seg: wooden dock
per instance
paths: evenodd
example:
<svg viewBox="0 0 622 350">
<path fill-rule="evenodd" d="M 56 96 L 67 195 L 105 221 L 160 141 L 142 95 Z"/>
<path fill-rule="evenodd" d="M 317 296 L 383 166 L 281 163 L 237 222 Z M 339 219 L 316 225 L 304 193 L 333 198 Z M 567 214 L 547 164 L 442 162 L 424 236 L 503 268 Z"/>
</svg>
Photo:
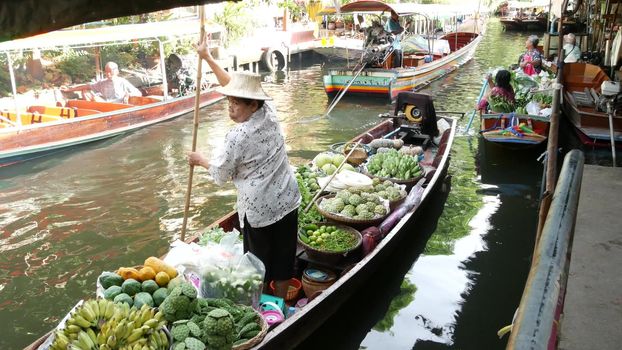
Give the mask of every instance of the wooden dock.
<svg viewBox="0 0 622 350">
<path fill-rule="evenodd" d="M 559 349 L 567 350 L 594 349 L 604 350 L 622 348 L 622 275 L 620 271 L 622 265 L 622 168 L 615 168 L 586 165 L 584 169 L 569 272 L 561 329 Z"/>
</svg>

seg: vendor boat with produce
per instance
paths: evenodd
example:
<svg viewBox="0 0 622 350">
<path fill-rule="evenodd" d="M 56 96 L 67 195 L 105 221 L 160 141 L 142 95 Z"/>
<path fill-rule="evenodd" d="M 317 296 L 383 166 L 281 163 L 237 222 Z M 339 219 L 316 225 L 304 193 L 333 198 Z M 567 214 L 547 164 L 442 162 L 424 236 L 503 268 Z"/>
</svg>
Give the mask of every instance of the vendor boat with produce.
<svg viewBox="0 0 622 350">
<path fill-rule="evenodd" d="M 335 100 L 346 94 L 358 94 L 394 100 L 400 92 L 418 90 L 433 81 L 450 73 L 471 59 L 477 46 L 482 38 L 482 28 L 477 28 L 476 32 L 455 32 L 438 35 L 431 26 L 431 15 L 427 14 L 416 4 L 389 4 L 374 0 L 362 0 L 346 4 L 340 8 L 341 14 L 353 14 L 380 15 L 378 21 L 374 21 L 371 26 L 365 29 L 365 37 L 361 53 L 352 60 L 358 62 L 352 70 L 348 67 L 330 69 L 323 78 L 325 91 L 330 96 L 335 96 Z M 428 27 L 421 27 L 423 34 L 412 34 L 415 23 L 424 23 Z M 384 25 L 379 22 L 381 17 L 391 14 Z M 455 21 L 456 29 L 459 24 Z"/>
<path fill-rule="evenodd" d="M 163 260 L 150 256 L 141 267 L 112 267 L 98 278 L 97 295 L 104 298 L 80 303 L 50 336 L 44 336 L 27 349 L 35 349 L 44 343 L 56 349 L 67 344 L 114 349 L 139 343 L 163 349 L 172 344 L 179 347 L 209 349 L 290 348 L 302 341 L 324 322 L 353 291 L 364 285 L 406 234 L 414 234 L 419 211 L 434 194 L 446 175 L 457 122 L 450 117 L 437 117 L 430 96 L 412 93 L 401 93 L 393 115 L 383 115 L 384 121 L 348 142 L 318 155 L 311 164 L 298 166 L 294 176 L 301 194 L 298 223 L 296 256 L 298 269 L 290 281 L 285 300 L 262 293 L 264 266 L 253 254 L 244 253 L 239 236 L 240 224 L 237 211 L 218 220 L 202 233 L 183 242 L 177 240 Z M 151 306 L 159 306 L 159 312 L 152 311 Z"/>
<path fill-rule="evenodd" d="M 535 146 L 543 143 L 547 138 L 549 129 L 552 98 L 551 91 L 552 80 L 544 70 L 536 77 L 527 76 L 519 70 L 511 72 L 501 69 L 495 72 L 495 82 L 492 78 L 492 73 L 487 74 L 480 95 L 477 107 L 480 112 L 480 135 L 488 142 L 504 146 L 517 147 Z"/>
</svg>

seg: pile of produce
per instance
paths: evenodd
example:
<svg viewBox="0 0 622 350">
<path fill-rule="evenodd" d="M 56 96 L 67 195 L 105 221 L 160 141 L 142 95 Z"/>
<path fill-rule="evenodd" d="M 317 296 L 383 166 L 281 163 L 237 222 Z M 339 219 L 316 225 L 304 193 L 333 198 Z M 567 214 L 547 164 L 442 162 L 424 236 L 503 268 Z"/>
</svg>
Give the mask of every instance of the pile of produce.
<svg viewBox="0 0 622 350">
<path fill-rule="evenodd" d="M 375 178 L 373 180 L 373 193 L 384 199 L 391 201 L 391 202 L 399 200 L 407 196 L 407 194 L 403 186 L 394 183 L 388 180 L 382 181 L 381 179 Z M 369 190 L 365 192 L 371 192 Z"/>
<path fill-rule="evenodd" d="M 169 282 L 177 276 L 177 271 L 156 257 L 149 257 L 145 262 L 143 267 L 139 270 L 132 268 L 120 268 L 116 273 L 110 272 L 103 272 L 98 279 L 100 284 L 104 290 L 103 297 L 116 303 L 123 303 L 140 308 L 144 305 L 152 307 L 159 306 L 168 295 Z"/>
<path fill-rule="evenodd" d="M 386 178 L 391 178 L 399 180 L 407 180 L 419 177 L 422 173 L 421 168 L 418 163 L 418 158 L 397 151 L 397 150 L 392 149 L 387 152 L 375 154 L 371 157 L 366 166 L 369 173 L 376 176 Z"/>
<path fill-rule="evenodd" d="M 388 139 L 373 139 L 369 144 L 369 145 L 372 149 L 373 150 L 377 151 L 379 149 L 397 149 L 397 150 L 401 149 L 404 145 L 404 141 L 400 139 L 394 139 L 396 140 Z"/>
<path fill-rule="evenodd" d="M 207 230 L 199 237 L 198 245 L 204 246 L 208 244 L 210 242 L 218 244 L 222 238 L 224 236 L 228 233 L 226 232 L 225 232 L 223 228 L 219 227 L 212 227 L 212 228 L 205 229 Z"/>
<path fill-rule="evenodd" d="M 338 191 L 334 198 L 324 198 L 320 203 L 320 208 L 325 211 L 334 214 L 357 220 L 372 220 L 387 215 L 387 210 L 382 199 L 376 194 L 365 192 L 361 192 L 356 189 Z"/>
<path fill-rule="evenodd" d="M 338 166 L 344 161 L 345 157 L 344 155 L 334 153 L 324 152 L 318 154 L 313 160 L 313 165 L 325 174 L 328 175 L 332 175 L 336 171 Z M 351 164 L 345 163 L 341 170 L 346 170 L 355 171 L 355 168 Z"/>
<path fill-rule="evenodd" d="M 144 349 L 169 350 L 169 340 L 163 329 L 166 322 L 163 318 L 161 313 L 145 305 L 140 308 L 131 308 L 125 304 L 117 304 L 104 298 L 97 300 L 88 300 L 74 310 L 66 321 L 64 328 L 54 333 L 54 340 L 50 348 L 54 350 L 79 349 L 103 349 L 107 350 L 118 349 Z"/>
<path fill-rule="evenodd" d="M 187 319 L 191 317 L 198 304 L 197 295 L 197 290 L 188 282 L 183 281 L 170 290 L 169 294 L 160 305 L 159 308 L 163 314 L 164 318 L 169 322 L 174 322 L 181 319 Z"/>
<path fill-rule="evenodd" d="M 243 344 L 258 335 L 261 330 L 259 314 L 250 307 L 234 304 L 230 299 L 197 299 L 198 301 L 191 318 L 176 321 L 172 324 L 171 333 L 174 341 L 173 349 L 193 349 L 201 350 L 206 348 L 213 349 L 229 349 L 233 346 Z"/>
<path fill-rule="evenodd" d="M 300 227 L 310 223 L 321 221 L 323 218 L 314 206 L 312 207 L 305 214 L 304 210 L 311 201 L 316 193 L 320 188 L 317 181 L 317 174 L 309 167 L 304 165 L 298 167 L 295 174 L 301 196 L 301 202 L 298 213 L 298 222 Z"/>
<path fill-rule="evenodd" d="M 300 231 L 299 236 L 300 240 L 306 244 L 318 250 L 329 252 L 344 252 L 349 250 L 355 246 L 357 242 L 356 237 L 349 232 L 340 229 L 334 226 L 324 225 L 319 227 L 315 224 L 311 224 L 306 226 Z"/>
<path fill-rule="evenodd" d="M 201 287 L 202 295 L 212 297 L 225 298 L 247 305 L 252 305 L 258 301 L 263 284 L 263 276 L 259 274 L 253 266 L 244 265 L 242 266 L 233 266 L 225 268 L 211 269 L 205 271 L 201 277 Z"/>
</svg>

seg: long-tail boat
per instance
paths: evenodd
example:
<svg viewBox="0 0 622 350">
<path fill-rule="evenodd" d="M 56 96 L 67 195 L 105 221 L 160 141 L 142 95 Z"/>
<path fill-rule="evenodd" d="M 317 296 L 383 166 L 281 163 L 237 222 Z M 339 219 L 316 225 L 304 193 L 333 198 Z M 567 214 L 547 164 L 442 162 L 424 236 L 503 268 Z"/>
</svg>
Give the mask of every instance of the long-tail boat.
<svg viewBox="0 0 622 350">
<path fill-rule="evenodd" d="M 533 115 L 520 115 L 513 113 L 492 113 L 488 114 L 481 114 L 480 134 L 484 140 L 496 144 L 513 148 L 517 148 L 540 145 L 547 140 L 550 122 L 548 117 Z"/>
<path fill-rule="evenodd" d="M 64 148 L 108 138 L 188 113 L 194 109 L 194 91 L 180 93 L 181 89 L 171 90 L 176 87 L 167 79 L 166 64 L 160 64 L 159 83 L 142 89 L 147 96 L 130 98 L 128 103 L 99 102 L 71 99 L 64 101 L 40 103 L 36 99 L 23 104 L 23 99 L 0 111 L 0 167 L 54 152 Z M 52 32 L 28 38 L 8 42 L 0 43 L 0 51 L 8 55 L 19 50 L 43 49 L 69 46 L 90 47 L 131 42 L 135 40 L 157 42 L 160 48 L 160 62 L 165 62 L 161 37 L 187 36 L 197 32 L 197 26 L 191 21 L 179 21 L 170 23 L 151 23 L 80 30 L 68 30 Z M 202 84 L 204 88 L 200 98 L 200 107 L 215 103 L 223 97 L 213 87 Z"/>
<path fill-rule="evenodd" d="M 382 26 L 377 22 L 378 29 L 370 26 L 365 40 L 366 44 L 358 63 L 353 69 L 347 68 L 341 68 L 329 69 L 323 80 L 326 93 L 331 96 L 339 93 L 353 95 L 359 94 L 367 96 L 376 96 L 393 100 L 399 92 L 418 90 L 431 82 L 448 74 L 471 59 L 477 46 L 482 38 L 482 34 L 478 32 L 454 32 L 437 36 L 430 31 L 424 36 L 411 36 L 413 45 L 417 47 L 419 42 L 424 46 L 408 54 L 404 49 L 407 41 L 402 40 L 402 46 L 404 51 L 402 65 L 398 67 L 393 67 L 393 52 L 391 46 L 392 37 L 382 30 Z M 418 13 L 417 4 L 388 4 L 380 1 L 370 0 L 361 0 L 349 3 L 341 7 L 341 13 L 345 14 L 350 13 L 389 14 L 392 10 L 401 17 L 414 16 L 424 16 L 427 29 L 431 20 L 427 15 Z"/>
<path fill-rule="evenodd" d="M 562 107 L 565 116 L 573 126 L 581 142 L 586 145 L 597 147 L 611 147 L 609 121 L 606 111 L 606 104 L 601 99 L 601 83 L 610 80 L 606 73 L 599 67 L 588 63 L 572 63 L 564 65 L 563 73 L 564 95 Z M 617 113 L 612 116 L 614 140 L 617 148 L 622 144 L 622 115 Z"/>
<path fill-rule="evenodd" d="M 370 282 L 370 277 L 382 266 L 383 262 L 399 245 L 404 236 L 417 234 L 418 215 L 443 181 L 447 173 L 450 159 L 450 152 L 456 132 L 456 120 L 449 117 L 438 117 L 432 112 L 435 123 L 431 128 L 426 127 L 430 117 L 423 117 L 424 121 L 418 125 L 398 117 L 402 111 L 408 108 L 408 103 L 397 110 L 393 117 L 383 121 L 374 127 L 353 138 L 352 142 L 368 143 L 376 138 L 403 139 L 406 145 L 421 144 L 422 136 L 429 141 L 424 143 L 428 145 L 423 154 L 423 158 L 420 162 L 425 171 L 425 178 L 412 188 L 417 204 L 404 214 L 400 219 L 393 222 L 390 230 L 374 249 L 361 259 L 342 266 L 343 269 L 337 281 L 314 298 L 305 306 L 269 331 L 262 342 L 252 348 L 256 349 L 286 349 L 294 347 L 305 339 L 336 311 L 340 304 L 346 300 L 352 292 Z M 237 212 L 232 212 L 213 223 L 211 227 L 219 226 L 227 231 L 240 227 Z M 45 341 L 48 335 L 45 335 L 25 349 L 34 350 Z M 304 251 L 298 250 L 299 265 L 305 265 L 310 262 L 303 258 Z M 427 130 L 434 130 L 438 127 L 438 133 L 426 136 Z M 187 239 L 188 242 L 197 241 L 198 237 Z"/>
</svg>

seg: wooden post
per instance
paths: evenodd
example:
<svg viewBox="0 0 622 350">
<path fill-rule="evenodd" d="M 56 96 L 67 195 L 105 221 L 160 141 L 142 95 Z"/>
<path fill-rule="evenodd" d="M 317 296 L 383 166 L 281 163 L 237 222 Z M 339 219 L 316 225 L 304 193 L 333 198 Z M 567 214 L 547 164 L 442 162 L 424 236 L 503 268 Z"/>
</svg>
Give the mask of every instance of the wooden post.
<svg viewBox="0 0 622 350">
<path fill-rule="evenodd" d="M 196 84 L 196 88 L 193 129 L 192 152 L 196 151 L 199 115 L 201 89 L 202 67 L 202 60 L 199 56 L 198 62 Z M 184 242 L 185 236 L 188 216 L 190 201 L 194 168 L 194 166 L 190 164 L 189 172 L 189 176 L 185 203 L 184 214 L 180 239 Z M 203 42 L 205 35 L 204 18 L 205 20 L 204 6 L 200 6 L 199 10 L 200 32 L 200 42 Z"/>
</svg>

